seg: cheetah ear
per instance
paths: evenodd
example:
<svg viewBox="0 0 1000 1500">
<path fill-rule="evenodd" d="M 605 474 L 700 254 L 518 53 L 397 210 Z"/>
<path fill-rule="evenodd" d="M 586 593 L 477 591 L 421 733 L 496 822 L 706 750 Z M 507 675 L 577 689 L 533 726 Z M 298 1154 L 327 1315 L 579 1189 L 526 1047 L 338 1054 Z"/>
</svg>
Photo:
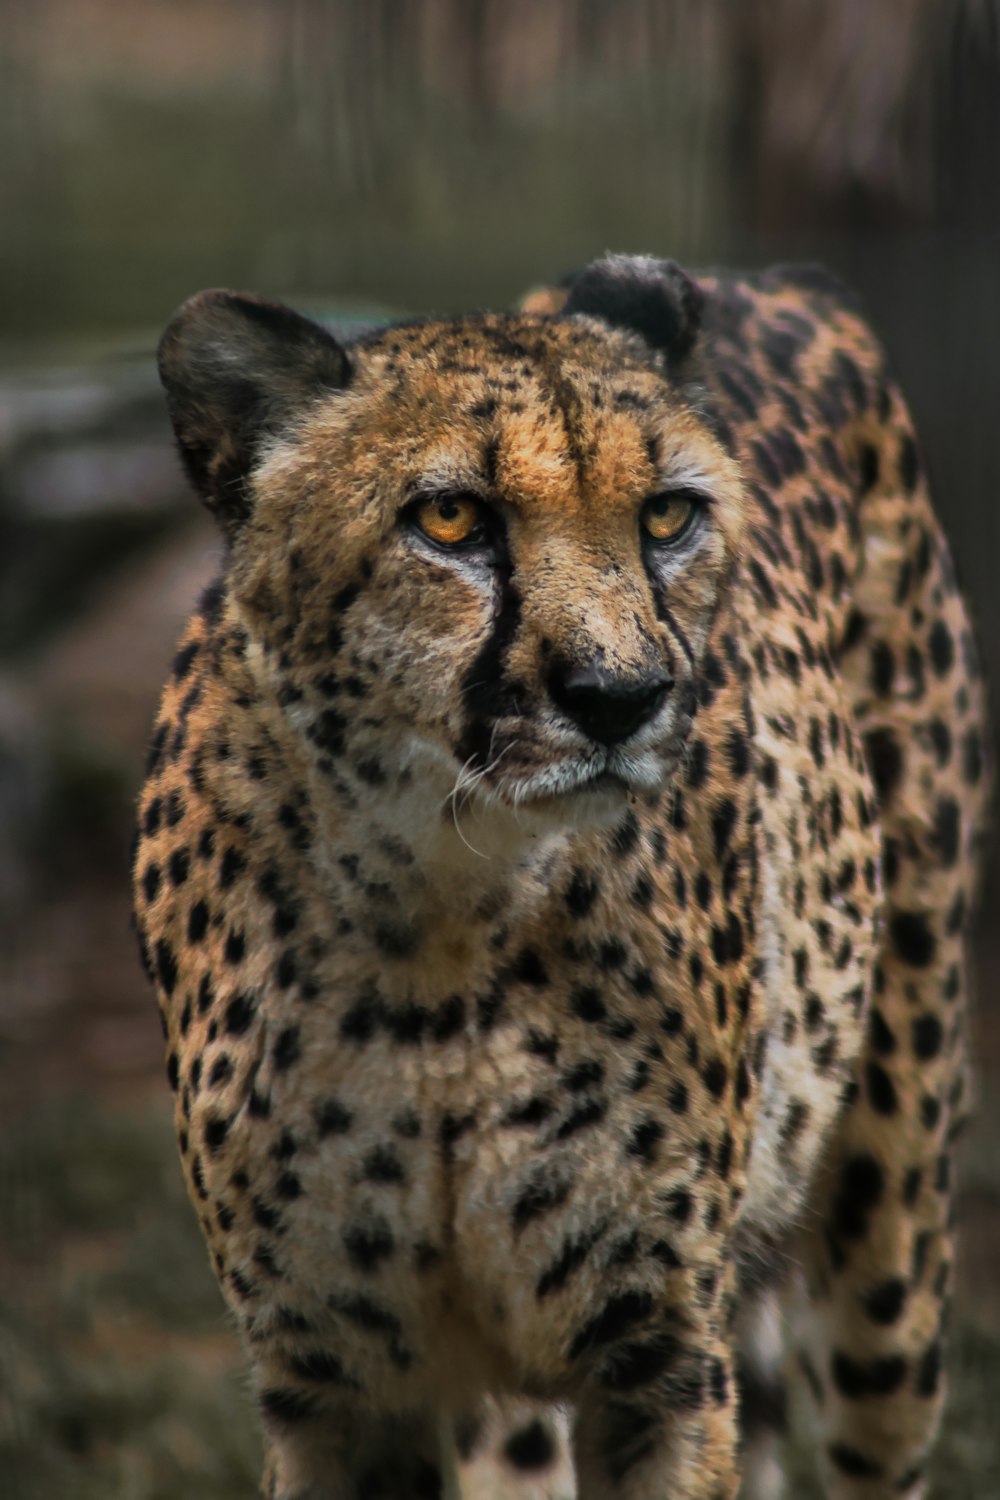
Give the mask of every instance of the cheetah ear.
<svg viewBox="0 0 1000 1500">
<path fill-rule="evenodd" d="M 644 256 L 609 255 L 592 263 L 574 277 L 562 311 L 562 315 L 585 314 L 599 318 L 612 326 L 637 333 L 651 346 L 666 353 L 671 360 L 680 363 L 691 351 L 698 337 L 704 301 L 703 291 L 675 262 Z"/>
<path fill-rule="evenodd" d="M 159 371 L 181 456 L 191 481 L 228 534 L 233 535 L 250 512 L 250 496 L 247 478 L 268 439 L 286 430 L 311 401 L 325 393 L 345 388 L 352 373 L 347 355 L 325 329 L 281 305 L 219 289 L 199 293 L 181 306 L 163 334 L 158 351 Z"/>
</svg>

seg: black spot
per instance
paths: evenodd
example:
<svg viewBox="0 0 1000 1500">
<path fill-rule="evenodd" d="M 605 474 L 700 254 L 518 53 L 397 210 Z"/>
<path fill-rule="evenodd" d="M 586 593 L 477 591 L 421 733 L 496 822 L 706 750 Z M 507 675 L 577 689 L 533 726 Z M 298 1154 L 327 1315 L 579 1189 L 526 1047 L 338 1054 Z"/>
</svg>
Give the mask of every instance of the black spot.
<svg viewBox="0 0 1000 1500">
<path fill-rule="evenodd" d="M 922 1060 L 929 1060 L 937 1056 L 943 1043 L 943 1029 L 939 1020 L 936 1016 L 928 1012 L 919 1016 L 914 1020 L 912 1029 L 914 1053 Z"/>
<path fill-rule="evenodd" d="M 879 1064 L 873 1061 L 868 1064 L 866 1072 L 868 1096 L 872 1108 L 878 1113 L 884 1116 L 890 1116 L 896 1113 L 898 1106 L 896 1090 L 892 1080 L 884 1068 Z"/>
<path fill-rule="evenodd" d="M 536 1296 L 540 1301 L 553 1291 L 561 1289 L 569 1279 L 584 1263 L 588 1255 L 606 1231 L 608 1221 L 602 1221 L 593 1228 L 576 1237 L 565 1239 L 559 1257 L 540 1275 L 536 1285 Z"/>
<path fill-rule="evenodd" d="M 575 869 L 566 893 L 566 905 L 572 916 L 579 918 L 587 915 L 596 900 L 599 888 L 597 882 L 582 870 Z"/>
<path fill-rule="evenodd" d="M 960 812 L 957 802 L 952 797 L 942 797 L 938 802 L 935 813 L 934 837 L 942 863 L 946 868 L 954 865 L 959 854 L 961 829 Z"/>
<path fill-rule="evenodd" d="M 895 1036 L 877 1007 L 872 1007 L 870 1022 L 870 1034 L 873 1047 L 881 1056 L 890 1056 L 895 1050 L 897 1045 Z"/>
<path fill-rule="evenodd" d="M 834 1211 L 838 1229 L 847 1238 L 854 1239 L 861 1238 L 866 1232 L 869 1212 L 880 1203 L 884 1189 L 884 1174 L 878 1162 L 869 1153 L 859 1153 L 847 1159 L 842 1169 L 840 1191 L 834 1203 Z"/>
<path fill-rule="evenodd" d="M 293 1201 L 301 1196 L 303 1189 L 299 1178 L 293 1171 L 287 1170 L 279 1174 L 275 1184 L 275 1191 L 281 1199 L 287 1202 Z"/>
<path fill-rule="evenodd" d="M 708 1061 L 702 1071 L 702 1079 L 709 1092 L 715 1099 L 720 1099 L 724 1093 L 728 1083 L 728 1070 L 722 1059 L 717 1057 Z"/>
<path fill-rule="evenodd" d="M 611 971 L 619 969 L 623 966 L 628 955 L 624 945 L 618 938 L 607 938 L 600 943 L 597 957 L 599 966 L 606 971 Z"/>
<path fill-rule="evenodd" d="M 930 966 L 934 959 L 936 951 L 936 941 L 925 916 L 917 912 L 900 911 L 892 914 L 890 926 L 893 942 L 901 958 L 912 967 L 923 968 Z"/>
<path fill-rule="evenodd" d="M 552 1433 L 537 1417 L 526 1426 L 516 1430 L 508 1437 L 503 1450 L 505 1459 L 514 1467 L 524 1472 L 545 1468 L 554 1462 L 556 1454 Z"/>
<path fill-rule="evenodd" d="M 457 1116 L 449 1112 L 444 1115 L 439 1126 L 439 1137 L 442 1153 L 446 1159 L 451 1159 L 455 1143 L 475 1127 L 476 1118 L 473 1113 Z"/>
<path fill-rule="evenodd" d="M 690 1192 L 683 1188 L 678 1188 L 671 1191 L 666 1198 L 666 1206 L 671 1219 L 680 1224 L 684 1224 L 689 1220 L 693 1206 Z"/>
<path fill-rule="evenodd" d="M 309 737 L 321 752 L 336 758 L 342 751 L 347 722 L 343 715 L 332 708 L 327 708 L 314 720 L 308 731 Z M 298 841 L 301 836 L 301 824 L 296 814 L 294 823 L 287 821 L 285 815 L 289 810 L 287 805 L 279 810 L 279 819 L 293 834 L 293 842 L 298 848 L 303 845 Z"/>
<path fill-rule="evenodd" d="M 432 1037 L 439 1042 L 448 1040 L 462 1030 L 465 1024 L 466 1014 L 465 1001 L 461 995 L 455 994 L 450 996 L 432 1016 L 430 1024 Z"/>
<path fill-rule="evenodd" d="M 202 941 L 208 928 L 210 913 L 207 904 L 204 900 L 199 900 L 192 907 L 189 913 L 187 932 L 189 941 L 193 943 Z"/>
<path fill-rule="evenodd" d="M 395 1007 L 385 1007 L 383 1014 L 383 1023 L 390 1034 L 396 1041 L 406 1045 L 415 1045 L 421 1041 L 430 1019 L 430 1012 L 424 1007 L 412 1001 L 407 1001 Z"/>
<path fill-rule="evenodd" d="M 218 1087 L 229 1081 L 233 1074 L 233 1067 L 231 1059 L 228 1054 L 222 1053 L 214 1061 L 209 1074 L 208 1085 L 213 1088 Z"/>
<path fill-rule="evenodd" d="M 383 1007 L 377 996 L 366 992 L 356 1000 L 342 1018 L 340 1026 L 340 1036 L 346 1040 L 362 1043 L 369 1041 L 381 1024 L 383 1016 Z"/>
<path fill-rule="evenodd" d="M 226 1006 L 224 1021 L 224 1029 L 230 1035 L 235 1036 L 244 1035 L 252 1023 L 256 1010 L 256 998 L 249 993 L 240 993 L 233 997 Z"/>
<path fill-rule="evenodd" d="M 744 733 L 738 729 L 732 729 L 729 735 L 726 746 L 729 763 L 734 775 L 738 777 L 744 776 L 749 769 L 750 759 L 748 742 Z"/>
<path fill-rule="evenodd" d="M 375 787 L 385 784 L 386 777 L 384 769 L 378 758 L 373 756 L 358 762 L 355 768 L 359 778 L 368 785 Z"/>
<path fill-rule="evenodd" d="M 635 848 L 638 841 L 639 831 L 638 822 L 632 813 L 628 812 L 613 834 L 611 840 L 611 848 L 613 853 L 622 858 L 631 853 Z"/>
<path fill-rule="evenodd" d="M 236 848 L 229 846 L 224 852 L 220 861 L 219 878 L 219 888 L 225 890 L 231 887 L 240 873 L 246 868 L 246 859 Z"/>
<path fill-rule="evenodd" d="M 709 751 L 706 742 L 699 737 L 692 740 L 690 744 L 687 771 L 688 783 L 691 788 L 696 789 L 702 787 L 708 775 L 709 763 Z"/>
<path fill-rule="evenodd" d="M 410 957 L 418 945 L 418 935 L 412 927 L 402 923 L 390 921 L 375 922 L 373 929 L 373 936 L 376 947 L 384 956 L 395 959 Z"/>
<path fill-rule="evenodd" d="M 212 1115 L 207 1118 L 204 1126 L 203 1137 L 204 1144 L 208 1152 L 213 1155 L 220 1150 L 226 1139 L 231 1122 L 229 1118 Z"/>
<path fill-rule="evenodd" d="M 902 1311 L 906 1297 L 906 1285 L 902 1278 L 895 1277 L 889 1279 L 873 1288 L 863 1299 L 863 1304 L 868 1315 L 874 1322 L 883 1325 L 889 1325 L 897 1321 Z"/>
<path fill-rule="evenodd" d="M 575 1134 L 580 1130 L 601 1122 L 607 1111 L 607 1103 L 599 1099 L 592 1099 L 579 1106 L 561 1123 L 556 1132 L 556 1139 L 563 1140 Z"/>
<path fill-rule="evenodd" d="M 933 669 L 939 677 L 945 677 L 954 665 L 955 657 L 954 642 L 950 631 L 943 620 L 937 619 L 931 629 L 928 642 Z"/>
<path fill-rule="evenodd" d="M 231 930 L 227 936 L 224 951 L 224 959 L 228 964 L 235 965 L 242 961 L 245 950 L 245 937 L 242 931 Z"/>
<path fill-rule="evenodd" d="M 606 1007 L 597 990 L 589 986 L 584 986 L 574 990 L 570 998 L 570 1007 L 574 1015 L 585 1022 L 596 1023 L 605 1019 L 607 1015 Z"/>
<path fill-rule="evenodd" d="M 158 939 L 154 949 L 156 970 L 160 985 L 167 996 L 172 995 L 176 985 L 178 970 L 176 957 L 172 948 L 165 940 Z"/>
<path fill-rule="evenodd" d="M 348 1225 L 343 1232 L 343 1242 L 349 1258 L 355 1267 L 364 1272 L 375 1272 L 381 1263 L 393 1255 L 395 1244 L 388 1221 L 380 1215 L 375 1215 L 363 1221 Z"/>
<path fill-rule="evenodd" d="M 146 809 L 143 821 L 143 831 L 146 837 L 151 837 L 158 832 L 161 824 L 162 808 L 162 799 L 157 796 L 152 799 Z"/>
<path fill-rule="evenodd" d="M 275 973 L 277 985 L 282 989 L 287 989 L 295 982 L 297 971 L 295 956 L 293 952 L 286 950 L 280 957 Z"/>
<path fill-rule="evenodd" d="M 553 1109 L 551 1102 L 543 1096 L 537 1095 L 523 1104 L 512 1108 L 505 1113 L 501 1123 L 509 1127 L 531 1127 L 542 1123 L 551 1116 Z"/>
<path fill-rule="evenodd" d="M 721 859 L 727 848 L 737 817 L 737 810 L 734 802 L 726 797 L 716 808 L 712 820 L 712 829 L 716 858 Z"/>
<path fill-rule="evenodd" d="M 906 1207 L 913 1208 L 918 1198 L 922 1182 L 922 1172 L 920 1168 L 914 1167 L 909 1169 L 904 1180 L 902 1195 L 902 1201 Z"/>
<path fill-rule="evenodd" d="M 550 1064 L 555 1064 L 559 1050 L 559 1041 L 556 1036 L 531 1028 L 526 1035 L 524 1042 L 524 1050 L 532 1055 L 541 1057 Z"/>
<path fill-rule="evenodd" d="M 865 749 L 867 759 L 878 796 L 883 803 L 892 795 L 899 783 L 903 772 L 903 755 L 895 734 L 888 727 L 871 730 L 865 738 Z"/>
<path fill-rule="evenodd" d="M 624 1342 L 612 1351 L 603 1364 L 600 1379 L 604 1388 L 618 1392 L 631 1391 L 660 1379 L 676 1362 L 681 1350 L 680 1342 L 672 1334 L 662 1333 L 647 1339 Z M 690 1371 L 686 1379 L 675 1379 L 672 1383 L 672 1395 L 675 1405 L 690 1410 L 697 1410 L 704 1401 L 704 1377 Z"/>
<path fill-rule="evenodd" d="M 561 1085 L 572 1092 L 579 1092 L 590 1086 L 600 1083 L 604 1075 L 604 1066 L 595 1059 L 585 1059 L 570 1069 L 562 1075 L 559 1081 Z"/>
<path fill-rule="evenodd" d="M 678 1080 L 673 1083 L 668 1094 L 667 1101 L 669 1108 L 677 1114 L 686 1114 L 688 1107 L 688 1091 L 684 1081 Z"/>
<path fill-rule="evenodd" d="M 368 1152 L 362 1164 L 362 1175 L 367 1181 L 390 1185 L 400 1184 L 406 1179 L 402 1163 L 394 1149 L 387 1145 L 378 1145 Z"/>
<path fill-rule="evenodd" d="M 316 1106 L 314 1113 L 318 1130 L 321 1138 L 347 1133 L 353 1121 L 352 1113 L 335 1098 L 329 1098 Z"/>
<path fill-rule="evenodd" d="M 172 669 L 174 678 L 180 682 L 187 676 L 191 666 L 200 648 L 200 641 L 192 640 L 186 645 L 180 648 L 175 655 Z"/>
<path fill-rule="evenodd" d="M 873 689 L 877 696 L 886 697 L 891 694 L 895 670 L 894 656 L 890 646 L 885 641 L 879 640 L 873 644 L 871 656 L 871 679 Z"/>
<path fill-rule="evenodd" d="M 512 1226 L 515 1234 L 520 1233 L 531 1222 L 546 1213 L 561 1206 L 569 1196 L 570 1184 L 566 1178 L 550 1169 L 545 1167 L 537 1169 L 529 1183 L 524 1187 L 516 1200 L 512 1214 Z"/>
<path fill-rule="evenodd" d="M 575 1359 L 585 1352 L 617 1340 L 639 1323 L 647 1319 L 653 1311 L 654 1303 L 652 1295 L 648 1291 L 630 1290 L 610 1298 L 598 1314 L 584 1325 L 575 1336 L 569 1350 L 570 1359 Z"/>
<path fill-rule="evenodd" d="M 279 1071 L 286 1070 L 299 1060 L 301 1052 L 301 1045 L 300 1028 L 296 1025 L 283 1028 L 276 1040 L 273 1051 L 273 1059 L 275 1068 Z"/>
<path fill-rule="evenodd" d="M 647 1117 L 633 1125 L 626 1147 L 628 1153 L 647 1162 L 653 1162 L 656 1158 L 659 1144 L 665 1133 L 663 1123 L 652 1117 Z"/>
<path fill-rule="evenodd" d="M 540 988 L 548 984 L 549 980 L 548 974 L 537 952 L 531 948 L 524 948 L 506 972 L 506 977 L 512 980 Z"/>
<path fill-rule="evenodd" d="M 833 1464 L 843 1473 L 853 1478 L 881 1478 L 882 1472 L 880 1465 L 868 1459 L 857 1450 L 843 1443 L 832 1443 L 828 1451 Z"/>
<path fill-rule="evenodd" d="M 858 1361 L 839 1351 L 834 1351 L 831 1361 L 831 1370 L 835 1387 L 848 1399 L 859 1399 L 870 1396 L 890 1395 L 898 1391 L 905 1379 L 907 1370 L 906 1361 L 899 1355 L 882 1356 L 866 1363 Z"/>
<path fill-rule="evenodd" d="M 980 781 L 983 771 L 983 756 L 981 740 L 979 733 L 976 729 L 970 729 L 964 738 L 962 747 L 963 773 L 965 780 L 971 785 L 975 785 Z"/>
</svg>

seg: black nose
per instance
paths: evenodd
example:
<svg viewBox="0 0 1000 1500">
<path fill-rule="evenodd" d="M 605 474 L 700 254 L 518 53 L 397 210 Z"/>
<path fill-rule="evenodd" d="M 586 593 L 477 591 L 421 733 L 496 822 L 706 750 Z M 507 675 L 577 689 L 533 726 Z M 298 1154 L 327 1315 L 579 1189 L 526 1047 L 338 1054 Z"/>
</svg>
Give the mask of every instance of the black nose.
<svg viewBox="0 0 1000 1500">
<path fill-rule="evenodd" d="M 614 675 L 601 666 L 592 664 L 584 667 L 565 667 L 552 672 L 548 686 L 553 700 L 590 738 L 607 745 L 615 744 L 631 735 L 654 715 L 673 685 L 673 678 L 665 671 L 655 671 L 638 678 Z"/>
</svg>

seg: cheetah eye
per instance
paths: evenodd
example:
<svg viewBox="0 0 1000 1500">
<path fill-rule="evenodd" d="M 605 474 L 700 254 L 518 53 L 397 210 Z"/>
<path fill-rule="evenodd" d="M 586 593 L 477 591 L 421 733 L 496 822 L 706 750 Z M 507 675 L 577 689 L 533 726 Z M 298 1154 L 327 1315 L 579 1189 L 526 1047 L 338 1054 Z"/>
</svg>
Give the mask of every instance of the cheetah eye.
<svg viewBox="0 0 1000 1500">
<path fill-rule="evenodd" d="M 672 490 L 653 496 L 644 502 L 640 515 L 641 525 L 646 536 L 657 545 L 668 545 L 676 543 L 686 534 L 699 512 L 701 499 L 692 492 L 684 490 Z"/>
<path fill-rule="evenodd" d="M 446 493 L 417 500 L 410 513 L 412 523 L 430 540 L 439 546 L 448 548 L 479 546 L 486 538 L 486 529 L 482 506 L 474 497 L 459 493 Z"/>
</svg>

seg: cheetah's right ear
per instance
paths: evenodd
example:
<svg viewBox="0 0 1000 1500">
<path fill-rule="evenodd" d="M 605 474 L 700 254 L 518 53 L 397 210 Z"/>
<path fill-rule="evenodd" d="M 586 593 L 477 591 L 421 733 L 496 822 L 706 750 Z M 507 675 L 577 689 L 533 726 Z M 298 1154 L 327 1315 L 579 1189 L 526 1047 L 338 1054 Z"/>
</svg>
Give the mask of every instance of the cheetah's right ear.
<svg viewBox="0 0 1000 1500">
<path fill-rule="evenodd" d="M 347 354 L 323 328 L 285 307 L 250 296 L 217 290 L 202 292 L 184 303 L 173 317 L 160 342 L 157 362 L 179 448 L 188 476 L 228 534 L 233 535 L 251 510 L 246 479 L 267 440 L 285 431 L 310 402 L 325 393 L 345 388 L 352 373 Z"/>
<path fill-rule="evenodd" d="M 599 259 L 567 279 L 568 293 L 561 307 L 562 315 L 584 314 L 599 318 L 610 325 L 639 334 L 652 348 L 664 351 L 672 365 L 679 368 L 691 353 L 698 338 L 705 296 L 698 284 L 673 261 L 650 257 L 611 254 Z"/>
</svg>

